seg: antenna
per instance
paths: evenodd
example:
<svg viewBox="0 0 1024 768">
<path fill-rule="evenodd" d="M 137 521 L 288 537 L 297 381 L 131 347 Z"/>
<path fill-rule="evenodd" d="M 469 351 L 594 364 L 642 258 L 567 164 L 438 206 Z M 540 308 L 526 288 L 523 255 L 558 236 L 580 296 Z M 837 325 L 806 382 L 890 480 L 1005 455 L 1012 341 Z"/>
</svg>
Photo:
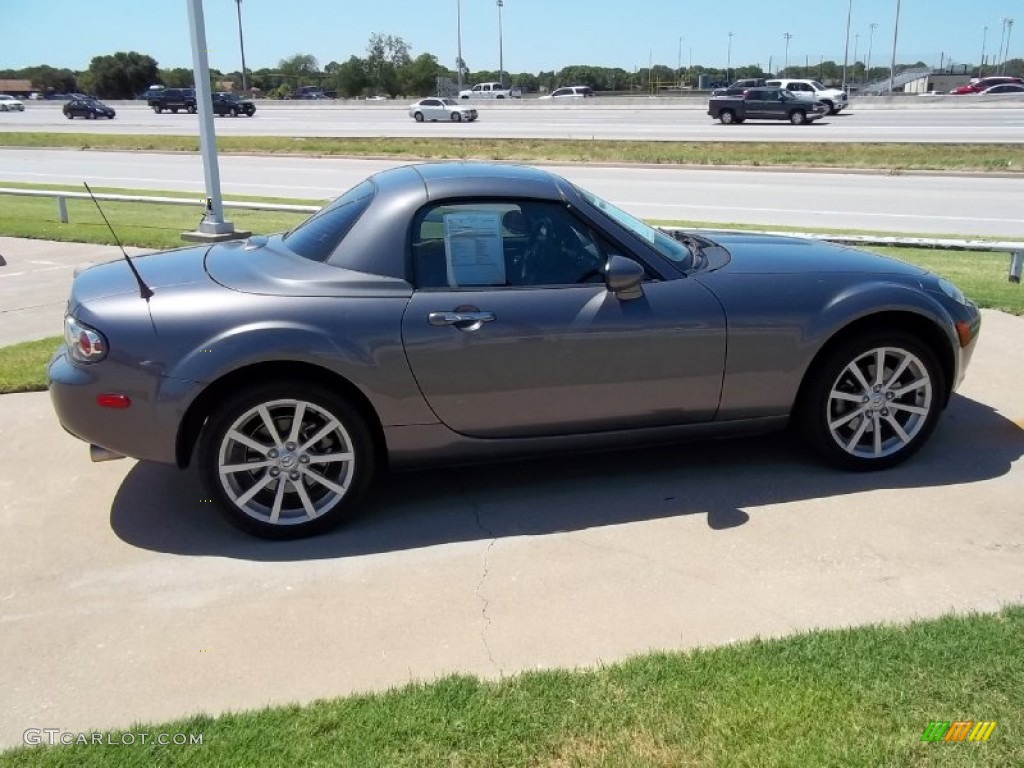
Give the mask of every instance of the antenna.
<svg viewBox="0 0 1024 768">
<path fill-rule="evenodd" d="M 153 292 L 146 284 L 125 250 L 122 244 L 113 228 L 99 204 L 87 182 L 83 181 L 84 186 L 95 205 L 121 251 L 138 284 L 141 298 L 147 300 L 153 296 Z"/>
</svg>

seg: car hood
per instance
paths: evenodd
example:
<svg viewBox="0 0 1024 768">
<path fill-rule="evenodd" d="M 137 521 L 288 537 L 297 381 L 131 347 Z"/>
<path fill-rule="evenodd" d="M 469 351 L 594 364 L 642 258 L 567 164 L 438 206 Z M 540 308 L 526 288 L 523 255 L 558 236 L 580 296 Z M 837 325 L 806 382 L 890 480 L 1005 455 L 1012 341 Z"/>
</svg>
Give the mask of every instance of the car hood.
<svg viewBox="0 0 1024 768">
<path fill-rule="evenodd" d="M 245 241 L 232 241 L 214 246 L 208 251 L 205 267 L 210 278 L 224 287 L 241 292 L 254 294 L 299 297 L 411 297 L 411 285 L 403 280 L 351 270 L 303 258 L 289 250 L 279 234 L 271 237 L 254 236 Z"/>
<path fill-rule="evenodd" d="M 730 254 L 729 263 L 721 268 L 733 273 L 748 274 L 792 274 L 853 272 L 871 274 L 884 274 L 919 275 L 926 274 L 927 270 L 886 256 L 822 241 L 783 236 L 750 233 L 700 232 L 702 236 L 725 248 Z"/>
</svg>

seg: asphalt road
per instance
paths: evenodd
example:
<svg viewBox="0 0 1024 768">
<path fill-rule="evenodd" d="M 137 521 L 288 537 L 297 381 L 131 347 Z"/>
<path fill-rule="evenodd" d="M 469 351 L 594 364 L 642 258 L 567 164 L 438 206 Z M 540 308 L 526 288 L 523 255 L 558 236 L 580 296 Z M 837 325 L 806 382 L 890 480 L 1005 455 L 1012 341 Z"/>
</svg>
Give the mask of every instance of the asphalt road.
<svg viewBox="0 0 1024 768">
<path fill-rule="evenodd" d="M 847 111 L 804 127 L 778 122 L 765 122 L 723 127 L 706 116 L 707 100 L 687 99 L 630 99 L 625 103 L 597 98 L 584 104 L 545 104 L 532 100 L 503 103 L 477 102 L 480 119 L 473 123 L 415 123 L 407 114 L 408 101 L 350 105 L 259 102 L 255 118 L 216 118 L 216 130 L 222 135 L 294 136 L 451 137 L 611 139 L 694 141 L 763 141 L 1017 143 L 1024 141 L 1024 98 L 965 99 L 908 97 L 896 103 L 855 102 Z M 114 105 L 119 115 L 113 120 L 66 120 L 60 113 L 60 104 L 31 102 L 24 113 L 0 113 L 0 131 L 39 131 L 168 135 L 197 134 L 198 118 L 185 113 L 157 115 L 139 101 Z"/>
<path fill-rule="evenodd" d="M 710 442 L 648 451 L 566 457 L 540 462 L 448 470 L 385 478 L 359 520 L 317 540 L 273 543 L 248 538 L 221 521 L 204 500 L 194 472 L 129 461 L 90 465 L 84 444 L 61 432 L 45 393 L 0 396 L 0 532 L 5 543 L 0 572 L 0 747 L 19 743 L 25 728 L 91 729 L 334 696 L 460 672 L 491 678 L 537 668 L 591 666 L 654 649 L 691 648 L 829 627 L 936 616 L 948 611 L 989 611 L 1024 599 L 1024 483 L 1023 318 L 985 311 L 982 335 L 967 379 L 925 449 L 906 465 L 883 473 L 859 474 L 827 469 L 782 437 Z"/>
<path fill-rule="evenodd" d="M 1020 177 L 907 175 L 770 171 L 709 170 L 670 167 L 616 167 L 567 164 L 550 168 L 641 217 L 664 220 L 680 220 L 816 228 L 857 229 L 955 236 L 989 235 L 1007 238 L 1024 237 L 1020 208 L 1023 181 Z M 195 155 L 0 149 L 0 187 L 4 181 L 79 184 L 84 180 L 94 185 L 198 193 L 204 190 L 201 160 Z M 244 194 L 316 199 L 331 199 L 375 171 L 396 165 L 399 161 L 226 155 L 219 158 L 224 197 Z"/>
</svg>

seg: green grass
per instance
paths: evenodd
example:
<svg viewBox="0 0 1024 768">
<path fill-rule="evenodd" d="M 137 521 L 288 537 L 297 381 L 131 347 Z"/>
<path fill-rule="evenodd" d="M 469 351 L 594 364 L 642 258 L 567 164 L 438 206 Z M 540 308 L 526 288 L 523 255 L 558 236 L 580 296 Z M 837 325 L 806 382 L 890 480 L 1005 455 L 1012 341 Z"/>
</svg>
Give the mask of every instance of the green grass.
<svg viewBox="0 0 1024 768">
<path fill-rule="evenodd" d="M 648 141 L 519 139 L 284 137 L 253 137 L 223 136 L 216 140 L 221 153 L 257 153 L 360 157 L 390 157 L 404 159 L 476 159 L 530 162 L 575 162 L 720 166 L 879 169 L 897 173 L 905 170 L 1001 172 L 1020 172 L 1024 167 L 1024 145 L 877 143 L 771 142 L 704 142 Z M 100 135 L 53 133 L 11 133 L 0 133 L 0 146 L 21 147 L 198 152 L 198 139 L 194 136 Z"/>
<path fill-rule="evenodd" d="M 327 766 L 609 766 L 776 766 L 818 768 L 825 766 L 1011 766 L 1024 764 L 1024 608 L 1015 607 L 990 616 L 950 617 L 898 627 L 873 627 L 821 632 L 687 653 L 655 653 L 596 670 L 531 672 L 493 683 L 462 676 L 381 693 L 214 717 L 198 716 L 169 723 L 132 726 L 128 732 L 202 733 L 203 745 L 190 747 L 90 746 L 15 749 L 0 755 L 0 766 Z M 998 723 L 989 741 L 981 743 L 923 743 L 920 736 L 930 720 L 993 720 Z"/>
<path fill-rule="evenodd" d="M 61 336 L 16 344 L 0 348 L 0 394 L 46 390 L 47 384 L 45 366 L 50 357 L 62 341 Z"/>
</svg>

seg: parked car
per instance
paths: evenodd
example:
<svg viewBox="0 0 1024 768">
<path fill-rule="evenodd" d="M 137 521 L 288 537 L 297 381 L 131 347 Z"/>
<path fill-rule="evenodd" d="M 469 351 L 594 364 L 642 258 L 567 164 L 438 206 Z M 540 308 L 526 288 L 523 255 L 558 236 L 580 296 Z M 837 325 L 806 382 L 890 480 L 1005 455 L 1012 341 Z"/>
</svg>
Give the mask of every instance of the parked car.
<svg viewBox="0 0 1024 768">
<path fill-rule="evenodd" d="M 841 89 L 829 88 L 815 80 L 782 78 L 766 80 L 765 85 L 785 89 L 799 96 L 803 96 L 812 101 L 819 101 L 825 104 L 829 114 L 838 114 L 848 106 L 848 94 Z"/>
<path fill-rule="evenodd" d="M 72 119 L 75 117 L 82 117 L 88 119 L 95 119 L 101 117 L 109 119 L 113 119 L 116 115 L 116 111 L 107 105 L 95 99 L 86 99 L 76 98 L 63 105 L 62 111 L 65 117 Z"/>
<path fill-rule="evenodd" d="M 953 89 L 950 93 L 960 95 L 980 93 L 996 85 L 1011 84 L 1024 84 L 1024 79 L 1012 76 L 991 76 L 983 78 L 973 78 L 969 83 Z"/>
<path fill-rule="evenodd" d="M 19 111 L 23 112 L 25 109 L 23 102 L 7 94 L 0 94 L 0 112 Z"/>
<path fill-rule="evenodd" d="M 1016 83 L 1003 83 L 991 86 L 980 92 L 980 95 L 1015 94 L 1024 93 L 1024 84 Z"/>
<path fill-rule="evenodd" d="M 735 96 L 740 95 L 746 90 L 753 87 L 764 87 L 767 81 L 763 78 L 746 78 L 737 80 L 725 87 L 713 89 L 711 95 L 714 96 Z"/>
<path fill-rule="evenodd" d="M 411 104 L 408 111 L 410 116 L 417 122 L 432 121 L 472 122 L 478 119 L 478 111 L 474 108 L 462 105 L 453 98 L 425 98 Z"/>
<path fill-rule="evenodd" d="M 557 88 L 549 94 L 544 95 L 539 97 L 539 99 L 546 100 L 580 99 L 594 97 L 594 91 L 588 86 L 570 86 Z"/>
<path fill-rule="evenodd" d="M 874 253 L 794 237 L 660 231 L 553 173 L 518 165 L 446 162 L 396 167 L 369 177 L 286 234 L 156 253 L 89 267 L 74 277 L 65 318 L 65 341 L 48 364 L 49 393 L 62 427 L 90 444 L 95 461 L 127 456 L 184 467 L 195 462 L 214 503 L 233 523 L 256 535 L 284 539 L 323 531 L 352 514 L 377 472 L 392 468 L 782 429 L 791 421 L 818 457 L 857 471 L 893 467 L 922 448 L 964 375 L 980 331 L 980 312 L 955 286 L 921 268 Z"/>
<path fill-rule="evenodd" d="M 196 112 L 197 106 L 195 90 L 191 88 L 165 88 L 161 89 L 151 89 L 147 96 L 147 103 L 155 112 L 159 114 L 166 110 L 176 114 L 180 109 L 191 114 Z"/>
<path fill-rule="evenodd" d="M 784 89 L 774 87 L 747 88 L 739 96 L 712 96 L 709 100 L 708 115 L 724 124 L 740 124 L 749 119 L 787 120 L 795 125 L 806 124 L 826 116 L 829 112 L 826 103 L 819 101 L 813 101 Z"/>
<path fill-rule="evenodd" d="M 228 115 L 235 117 L 242 115 L 252 117 L 256 110 L 256 106 L 251 100 L 245 99 L 233 93 L 227 92 L 215 92 L 212 96 L 212 104 L 214 113 L 219 116 L 224 116 Z"/>
</svg>

